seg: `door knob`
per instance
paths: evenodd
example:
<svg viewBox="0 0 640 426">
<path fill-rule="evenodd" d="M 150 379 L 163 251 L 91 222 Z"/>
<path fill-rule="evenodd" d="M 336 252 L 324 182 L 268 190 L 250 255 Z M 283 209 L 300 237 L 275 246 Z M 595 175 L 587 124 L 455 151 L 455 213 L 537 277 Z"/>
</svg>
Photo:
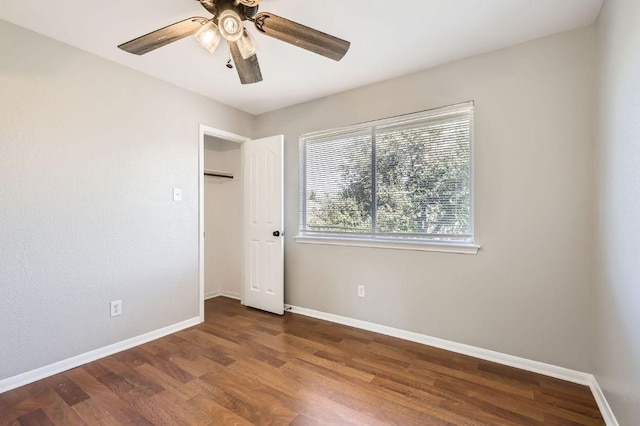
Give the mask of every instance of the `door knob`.
<svg viewBox="0 0 640 426">
<path fill-rule="evenodd" d="M 280 236 L 280 232 L 278 231 L 274 231 L 273 234 L 274 237 L 278 237 Z"/>
</svg>

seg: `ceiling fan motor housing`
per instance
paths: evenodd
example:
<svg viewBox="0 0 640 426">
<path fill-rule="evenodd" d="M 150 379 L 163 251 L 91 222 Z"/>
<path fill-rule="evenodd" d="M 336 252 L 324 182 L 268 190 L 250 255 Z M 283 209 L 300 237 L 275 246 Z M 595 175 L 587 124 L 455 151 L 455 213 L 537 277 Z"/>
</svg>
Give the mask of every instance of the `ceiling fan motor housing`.
<svg viewBox="0 0 640 426">
<path fill-rule="evenodd" d="M 257 14 L 258 10 L 258 6 L 244 6 L 243 4 L 243 12 L 244 16 L 249 17 L 247 18 L 252 18 Z"/>
<path fill-rule="evenodd" d="M 226 10 L 231 9 L 240 15 L 242 20 L 246 20 L 248 18 L 253 18 L 258 12 L 260 0 L 206 0 L 201 3 L 209 12 L 218 17 Z"/>
</svg>

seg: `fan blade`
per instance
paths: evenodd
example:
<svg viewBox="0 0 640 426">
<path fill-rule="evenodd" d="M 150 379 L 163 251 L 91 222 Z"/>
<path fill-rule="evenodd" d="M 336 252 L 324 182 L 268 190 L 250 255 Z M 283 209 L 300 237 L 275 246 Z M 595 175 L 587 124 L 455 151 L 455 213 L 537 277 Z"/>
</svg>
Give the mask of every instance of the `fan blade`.
<svg viewBox="0 0 640 426">
<path fill-rule="evenodd" d="M 243 84 L 250 84 L 259 82 L 263 80 L 257 56 L 255 54 L 245 59 L 244 59 L 236 42 L 229 42 L 230 51 L 241 82 Z"/>
<path fill-rule="evenodd" d="M 208 22 L 208 19 L 201 17 L 194 17 L 181 21 L 152 32 L 120 45 L 118 47 L 123 50 L 133 54 L 142 55 L 176 41 L 196 33 L 202 26 Z"/>
<path fill-rule="evenodd" d="M 256 15 L 255 20 L 255 25 L 257 29 L 267 35 L 337 61 L 342 59 L 350 47 L 350 42 L 338 38 L 292 21 L 272 14 L 263 12 Z"/>
</svg>

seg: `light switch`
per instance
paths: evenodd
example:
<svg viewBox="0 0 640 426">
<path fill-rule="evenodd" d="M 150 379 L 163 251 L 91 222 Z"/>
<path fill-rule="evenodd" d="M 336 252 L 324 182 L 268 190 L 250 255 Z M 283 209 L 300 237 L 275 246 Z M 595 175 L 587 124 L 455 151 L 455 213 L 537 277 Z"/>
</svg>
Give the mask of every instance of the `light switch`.
<svg viewBox="0 0 640 426">
<path fill-rule="evenodd" d="M 174 201 L 178 202 L 182 200 L 182 192 L 181 188 L 174 188 L 173 191 L 173 201 Z"/>
</svg>

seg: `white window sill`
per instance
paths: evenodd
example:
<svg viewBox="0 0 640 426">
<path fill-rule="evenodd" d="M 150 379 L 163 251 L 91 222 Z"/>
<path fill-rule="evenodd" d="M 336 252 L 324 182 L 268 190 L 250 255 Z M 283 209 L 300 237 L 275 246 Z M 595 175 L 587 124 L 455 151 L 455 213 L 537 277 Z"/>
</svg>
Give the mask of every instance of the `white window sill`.
<svg viewBox="0 0 640 426">
<path fill-rule="evenodd" d="M 464 254 L 476 255 L 481 246 L 469 243 L 432 242 L 390 241 L 367 239 L 308 236 L 297 236 L 293 239 L 298 243 L 309 244 L 347 246 L 404 250 L 425 251 Z"/>
</svg>

